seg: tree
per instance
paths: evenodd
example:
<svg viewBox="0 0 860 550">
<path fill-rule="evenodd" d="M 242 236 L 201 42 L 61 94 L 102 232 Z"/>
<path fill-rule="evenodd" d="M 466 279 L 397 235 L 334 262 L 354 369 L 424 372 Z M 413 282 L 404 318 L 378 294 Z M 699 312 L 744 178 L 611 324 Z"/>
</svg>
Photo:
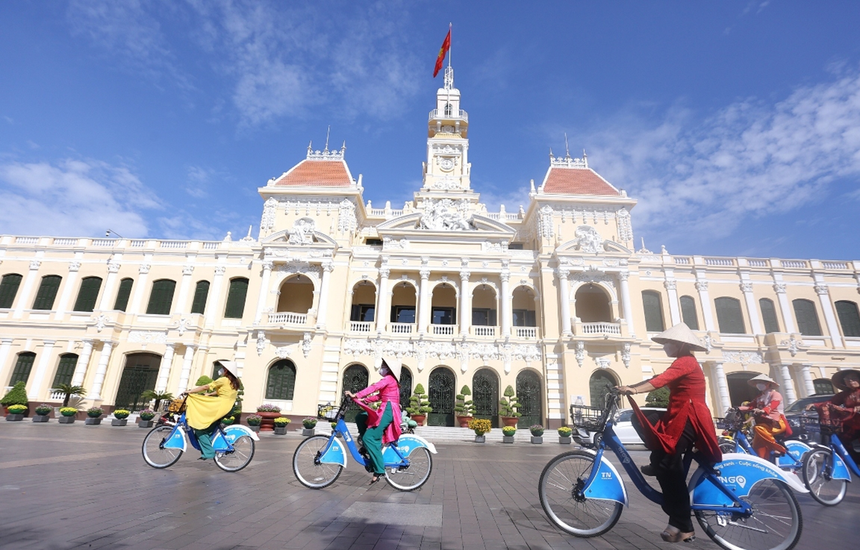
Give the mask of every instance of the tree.
<svg viewBox="0 0 860 550">
<path fill-rule="evenodd" d="M 84 387 L 79 385 L 63 384 L 59 384 L 52 390 L 64 393 L 63 407 L 67 407 L 69 404 L 70 397 L 75 396 L 83 396 L 87 393 Z"/>
<path fill-rule="evenodd" d="M 504 397 L 500 399 L 500 407 L 499 414 L 503 417 L 520 417 L 521 413 L 516 410 L 521 406 L 516 396 L 512 386 L 508 385 L 503 393 Z"/>
<path fill-rule="evenodd" d="M 24 381 L 20 381 L 15 384 L 5 396 L 0 400 L 0 404 L 5 406 L 16 405 L 22 405 L 27 406 L 29 401 L 26 392 L 26 385 Z"/>
<path fill-rule="evenodd" d="M 454 409 L 458 414 L 458 416 L 472 416 L 476 410 L 472 400 L 467 400 L 467 397 L 471 395 L 471 391 L 467 385 L 463 385 L 461 391 L 455 398 L 455 404 Z"/>
<path fill-rule="evenodd" d="M 407 411 L 410 416 L 423 415 L 433 411 L 429 401 L 426 397 L 426 394 L 422 384 L 419 383 L 416 387 L 410 399 L 410 404 L 407 408 Z"/>
<path fill-rule="evenodd" d="M 162 400 L 169 401 L 173 399 L 174 397 L 172 393 L 164 391 L 157 391 L 153 389 L 144 391 L 141 395 L 142 398 L 148 400 L 155 400 L 153 408 L 155 411 L 159 411 L 159 408 Z"/>
<path fill-rule="evenodd" d="M 645 402 L 646 406 L 664 408 L 668 407 L 669 401 L 669 395 L 670 393 L 668 387 L 664 386 L 648 393 Z"/>
</svg>

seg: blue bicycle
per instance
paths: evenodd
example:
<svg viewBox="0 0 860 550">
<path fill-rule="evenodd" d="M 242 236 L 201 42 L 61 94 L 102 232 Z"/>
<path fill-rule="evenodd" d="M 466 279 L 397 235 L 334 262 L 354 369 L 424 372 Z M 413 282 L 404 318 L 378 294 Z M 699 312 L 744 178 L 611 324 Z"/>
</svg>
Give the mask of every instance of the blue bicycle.
<svg viewBox="0 0 860 550">
<path fill-rule="evenodd" d="M 725 453 L 743 453 L 753 455 L 757 454 L 743 429 L 743 425 L 745 422 L 743 413 L 735 408 L 729 408 L 725 417 L 716 427 L 726 429 L 723 436 L 719 438 L 720 449 Z M 803 459 L 805 454 L 813 449 L 801 440 L 789 439 L 778 441 L 786 450 L 786 454 L 771 452 L 769 459 L 781 469 L 792 472 L 799 476 L 803 466 Z M 801 416 L 801 430 L 807 429 L 808 425 Z"/>
<path fill-rule="evenodd" d="M 159 419 L 158 425 L 146 435 L 142 444 L 142 452 L 145 462 L 155 468 L 166 468 L 176 463 L 186 450 L 189 441 L 194 449 L 200 450 L 199 444 L 193 430 L 187 425 L 185 410 L 185 398 L 175 407 L 175 412 L 169 411 Z M 216 454 L 214 460 L 218 467 L 225 471 L 236 472 L 247 466 L 254 456 L 255 442 L 260 439 L 255 432 L 242 425 L 231 425 L 222 428 L 220 424 L 211 439 L 212 445 Z M 174 415 L 179 414 L 178 420 Z"/>
<path fill-rule="evenodd" d="M 684 467 L 688 471 L 693 459 L 699 464 L 688 483 L 693 513 L 705 533 L 721 547 L 731 550 L 790 550 L 800 540 L 803 522 L 800 508 L 792 491 L 803 493 L 809 492 L 801 483 L 769 462 L 756 456 L 726 453 L 723 461 L 711 467 L 703 461 L 700 453 L 696 451 L 685 455 Z M 605 457 L 605 448 L 612 450 L 639 491 L 650 501 L 661 505 L 664 495 L 649 485 L 614 432 L 613 423 L 620 395 L 614 389 L 607 395 L 607 404 L 597 417 L 588 414 L 588 410 L 580 411 L 578 428 L 603 434 L 593 449 L 585 449 L 564 453 L 553 458 L 542 471 L 538 487 L 541 504 L 550 521 L 565 532 L 578 537 L 591 537 L 603 535 L 614 527 L 628 501 L 625 485 L 616 468 Z"/>
<path fill-rule="evenodd" d="M 803 478 L 813 498 L 820 503 L 827 506 L 833 506 L 838 504 L 844 499 L 847 489 L 847 484 L 851 479 L 851 471 L 856 476 L 860 477 L 860 469 L 848 453 L 833 427 L 821 424 L 820 429 L 824 444 L 813 443 L 811 451 L 803 458 Z M 807 429 L 815 429 L 808 425 Z"/>
<path fill-rule="evenodd" d="M 327 487 L 335 482 L 347 464 L 347 454 L 342 443 L 336 436 L 341 436 L 354 460 L 369 470 L 369 459 L 360 453 L 343 419 L 351 399 L 345 396 L 339 408 L 335 409 L 330 405 L 319 405 L 317 417 L 337 423 L 331 435 L 314 435 L 304 440 L 296 449 L 292 462 L 294 474 L 300 483 L 309 488 L 316 489 Z M 419 488 L 428 480 L 432 470 L 432 454 L 436 454 L 435 445 L 418 436 L 403 433 L 397 442 L 389 443 L 383 450 L 383 458 L 385 466 L 385 479 L 394 488 L 403 491 L 411 491 Z"/>
</svg>

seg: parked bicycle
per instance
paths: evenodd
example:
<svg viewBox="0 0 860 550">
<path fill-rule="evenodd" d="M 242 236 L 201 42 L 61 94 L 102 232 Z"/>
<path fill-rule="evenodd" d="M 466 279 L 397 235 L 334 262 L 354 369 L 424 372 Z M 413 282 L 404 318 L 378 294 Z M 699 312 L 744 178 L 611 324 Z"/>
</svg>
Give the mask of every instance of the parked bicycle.
<svg viewBox="0 0 860 550">
<path fill-rule="evenodd" d="M 360 454 L 343 418 L 352 400 L 345 396 L 337 409 L 330 405 L 319 405 L 318 410 L 318 417 L 336 423 L 331 435 L 315 435 L 306 439 L 297 447 L 292 460 L 293 470 L 298 481 L 308 488 L 317 489 L 327 487 L 336 481 L 347 464 L 347 448 L 355 461 L 367 469 L 370 465 L 369 458 Z M 402 434 L 398 441 L 387 444 L 383 450 L 383 459 L 385 466 L 385 479 L 393 487 L 401 491 L 411 491 L 419 488 L 428 480 L 432 470 L 432 454 L 436 454 L 435 445 L 416 435 Z"/>
<path fill-rule="evenodd" d="M 860 469 L 848 453 L 844 445 L 838 436 L 836 427 L 821 424 L 819 428 L 821 432 L 823 444 L 813 443 L 811 451 L 804 457 L 802 470 L 804 481 L 808 487 L 813 498 L 820 503 L 827 506 L 833 506 L 839 504 L 844 499 L 847 489 L 847 484 L 851 479 L 851 473 L 860 478 Z M 808 429 L 814 430 L 814 425 L 808 425 Z"/>
<path fill-rule="evenodd" d="M 708 536 L 721 547 L 731 550 L 791 550 L 801 538 L 803 520 L 801 511 L 793 492 L 806 493 L 806 489 L 794 476 L 790 476 L 769 462 L 756 456 L 728 453 L 721 462 L 712 467 L 705 463 L 697 450 L 685 456 L 684 467 L 688 471 L 693 459 L 699 464 L 688 484 L 691 495 L 691 508 L 699 524 Z M 580 537 L 591 537 L 603 535 L 614 527 L 628 501 L 627 490 L 615 466 L 606 459 L 605 452 L 606 447 L 612 450 L 637 489 L 650 501 L 661 505 L 663 495 L 648 484 L 624 446 L 613 431 L 614 416 L 618 406 L 619 394 L 614 388 L 607 396 L 606 406 L 596 416 L 592 407 L 583 408 L 574 422 L 575 427 L 603 434 L 593 449 L 585 449 L 563 453 L 552 459 L 541 472 L 538 490 L 542 507 L 552 523 L 569 534 Z"/>
<path fill-rule="evenodd" d="M 736 408 L 729 408 L 724 419 L 717 423 L 717 427 L 725 430 L 719 440 L 720 449 L 724 453 L 743 453 L 753 455 L 757 455 L 744 428 L 745 420 L 743 412 Z M 803 459 L 805 454 L 813 448 L 798 439 L 777 439 L 778 443 L 786 449 L 786 453 L 777 453 L 772 450 L 768 459 L 780 468 L 794 473 L 799 476 L 803 466 Z M 805 430 L 807 425 L 803 418 L 801 418 L 800 431 Z"/>
<path fill-rule="evenodd" d="M 145 462 L 155 468 L 166 468 L 176 463 L 186 450 L 189 442 L 194 449 L 201 450 L 193 430 L 186 422 L 185 405 L 187 397 L 181 400 L 176 400 L 159 420 L 157 425 L 145 437 L 142 444 L 142 452 Z M 247 466 L 254 456 L 255 442 L 259 440 L 257 434 L 245 426 L 231 425 L 223 428 L 220 424 L 211 438 L 212 445 L 215 452 L 214 460 L 218 467 L 225 471 L 236 472 Z"/>
</svg>

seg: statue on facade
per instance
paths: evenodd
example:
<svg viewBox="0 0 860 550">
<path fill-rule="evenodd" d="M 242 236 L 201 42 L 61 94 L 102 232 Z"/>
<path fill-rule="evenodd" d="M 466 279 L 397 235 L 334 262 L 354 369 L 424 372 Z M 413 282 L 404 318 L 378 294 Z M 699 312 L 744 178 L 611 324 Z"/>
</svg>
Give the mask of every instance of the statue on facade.
<svg viewBox="0 0 860 550">
<path fill-rule="evenodd" d="M 315 230 L 315 224 L 313 219 L 305 217 L 304 218 L 297 219 L 289 233 L 288 243 L 301 245 L 306 244 L 311 244 L 313 241 L 313 234 Z"/>
<path fill-rule="evenodd" d="M 589 226 L 579 226 L 576 231 L 575 235 L 579 249 L 584 252 L 593 253 L 598 253 L 604 251 L 603 240 L 597 231 L 597 230 Z"/>
<path fill-rule="evenodd" d="M 467 231 L 472 229 L 471 224 L 471 216 L 467 216 L 463 213 L 453 209 L 453 203 L 449 200 L 444 200 L 433 203 L 429 203 L 419 221 L 419 229 L 451 231 Z"/>
</svg>

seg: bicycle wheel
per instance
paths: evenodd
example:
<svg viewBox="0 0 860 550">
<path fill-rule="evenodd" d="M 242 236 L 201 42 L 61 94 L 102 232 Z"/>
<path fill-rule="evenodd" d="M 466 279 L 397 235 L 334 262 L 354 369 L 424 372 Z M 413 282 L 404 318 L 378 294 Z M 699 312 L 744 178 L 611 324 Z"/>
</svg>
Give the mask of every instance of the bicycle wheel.
<svg viewBox="0 0 860 550">
<path fill-rule="evenodd" d="M 770 478 L 756 483 L 747 497 L 740 497 L 752 506 L 753 512 L 751 516 L 747 517 L 729 512 L 719 512 L 700 510 L 694 510 L 697 520 L 708 536 L 721 547 L 730 550 L 789 550 L 795 546 L 801 537 L 802 527 L 802 518 L 799 506 L 793 492 L 784 482 Z"/>
<path fill-rule="evenodd" d="M 847 481 L 843 479 L 832 479 L 832 450 L 816 449 L 804 455 L 802 469 L 804 482 L 809 490 L 812 497 L 821 504 L 827 506 L 833 506 L 839 504 L 844 498 L 847 491 Z"/>
<path fill-rule="evenodd" d="M 432 456 L 428 448 L 420 447 L 413 450 L 411 454 L 407 457 L 410 465 L 403 467 L 388 467 L 386 473 L 386 481 L 393 487 L 401 491 L 412 491 L 419 488 L 428 480 L 432 470 Z"/>
<path fill-rule="evenodd" d="M 735 440 L 728 438 L 721 437 L 719 440 L 719 446 L 723 454 L 732 453 L 736 452 L 737 445 Z"/>
<path fill-rule="evenodd" d="M 294 473 L 299 482 L 308 488 L 319 489 L 329 486 L 337 480 L 343 468 L 341 465 L 320 463 L 319 458 L 321 451 L 328 443 L 330 436 L 320 435 L 315 435 L 304 440 L 297 448 L 294 454 L 292 463 Z"/>
<path fill-rule="evenodd" d="M 146 463 L 155 468 L 163 469 L 172 465 L 181 457 L 183 452 L 181 449 L 167 448 L 163 448 L 163 444 L 166 438 L 171 434 L 173 427 L 163 425 L 153 428 L 145 437 L 142 444 L 142 454 Z"/>
<path fill-rule="evenodd" d="M 572 451 L 556 456 L 544 468 L 539 481 L 539 498 L 544 511 L 552 523 L 564 531 L 578 537 L 592 537 L 601 535 L 612 529 L 620 517 L 623 506 L 620 502 L 586 498 L 582 493 L 582 489 L 594 466 L 594 455 L 581 451 Z"/>
<path fill-rule="evenodd" d="M 225 471 L 231 472 L 235 472 L 240 470 L 247 466 L 253 458 L 255 450 L 255 442 L 249 435 L 244 435 L 237 438 L 232 444 L 233 450 L 224 452 L 217 451 L 214 459 L 218 467 Z"/>
</svg>

